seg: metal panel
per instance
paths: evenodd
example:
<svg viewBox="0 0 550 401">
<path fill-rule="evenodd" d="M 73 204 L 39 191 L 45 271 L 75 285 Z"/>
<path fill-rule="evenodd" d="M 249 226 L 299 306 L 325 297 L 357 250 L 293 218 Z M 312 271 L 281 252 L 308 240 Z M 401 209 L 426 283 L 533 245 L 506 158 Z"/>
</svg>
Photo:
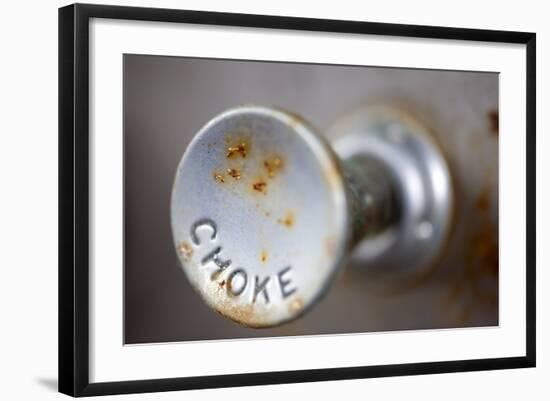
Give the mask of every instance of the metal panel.
<svg viewBox="0 0 550 401">
<path fill-rule="evenodd" d="M 498 324 L 498 73 L 486 73 L 250 62 L 127 55 L 124 60 L 125 142 L 125 336 L 128 343 L 288 335 L 320 334 L 494 325 Z M 277 328 L 257 330 L 243 327 L 221 317 L 208 308 L 192 289 L 180 268 L 172 245 L 169 208 L 171 186 L 178 162 L 189 141 L 207 121 L 222 111 L 237 105 L 250 103 L 276 106 L 299 113 L 325 133 L 338 118 L 365 104 L 387 104 L 398 107 L 414 115 L 430 128 L 443 150 L 451 169 L 456 196 L 455 218 L 450 240 L 443 256 L 424 277 L 405 282 L 373 278 L 357 266 L 349 266 L 329 292 L 313 310 L 295 322 Z"/>
</svg>

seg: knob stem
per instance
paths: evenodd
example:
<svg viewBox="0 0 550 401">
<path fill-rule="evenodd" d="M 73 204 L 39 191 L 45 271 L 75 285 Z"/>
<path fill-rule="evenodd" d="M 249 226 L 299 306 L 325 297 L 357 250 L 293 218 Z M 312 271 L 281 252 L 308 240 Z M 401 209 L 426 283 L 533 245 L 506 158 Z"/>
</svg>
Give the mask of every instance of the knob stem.
<svg viewBox="0 0 550 401">
<path fill-rule="evenodd" d="M 343 174 L 348 186 L 348 192 L 350 196 L 350 204 L 353 224 L 352 245 L 379 234 L 397 222 L 399 218 L 399 207 L 397 194 L 389 172 L 382 163 L 367 155 L 356 155 L 342 161 Z"/>
</svg>

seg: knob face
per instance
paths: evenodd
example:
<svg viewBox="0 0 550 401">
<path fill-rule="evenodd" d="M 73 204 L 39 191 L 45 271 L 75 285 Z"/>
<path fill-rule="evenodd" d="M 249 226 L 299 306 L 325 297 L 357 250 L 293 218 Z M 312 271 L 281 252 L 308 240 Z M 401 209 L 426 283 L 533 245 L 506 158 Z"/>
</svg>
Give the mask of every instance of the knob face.
<svg viewBox="0 0 550 401">
<path fill-rule="evenodd" d="M 296 318 L 314 304 L 330 285 L 349 247 L 351 238 L 348 196 L 337 159 L 328 145 L 309 124 L 294 115 L 276 109 L 253 106 L 243 106 L 221 113 L 200 130 L 188 147 L 177 169 L 171 200 L 171 219 L 174 242 L 181 265 L 192 285 L 212 308 L 228 318 L 250 327 L 271 327 Z"/>
</svg>

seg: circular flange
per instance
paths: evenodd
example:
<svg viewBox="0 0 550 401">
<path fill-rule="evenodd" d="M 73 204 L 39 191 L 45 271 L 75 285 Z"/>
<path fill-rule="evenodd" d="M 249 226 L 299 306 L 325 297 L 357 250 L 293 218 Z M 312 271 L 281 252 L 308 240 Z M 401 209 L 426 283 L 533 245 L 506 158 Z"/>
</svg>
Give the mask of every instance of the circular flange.
<svg viewBox="0 0 550 401">
<path fill-rule="evenodd" d="M 405 113 L 386 107 L 371 107 L 359 110 L 336 122 L 332 127 L 329 136 L 338 138 L 333 142 L 333 147 L 341 159 L 348 159 L 357 156 L 367 156 L 377 160 L 384 166 L 392 179 L 398 200 L 399 216 L 397 223 L 378 235 L 359 242 L 356 246 L 351 258 L 352 262 L 375 274 L 383 274 L 390 278 L 409 279 L 427 271 L 440 254 L 446 243 L 452 221 L 453 201 L 453 190 L 450 172 L 441 151 L 426 128 Z"/>
<path fill-rule="evenodd" d="M 205 125 L 194 138 L 182 157 L 176 173 L 171 200 L 171 218 L 174 243 L 183 269 L 193 286 L 212 308 L 223 315 L 244 325 L 255 327 L 270 327 L 295 319 L 315 303 L 333 281 L 349 246 L 351 225 L 348 207 L 348 197 L 336 155 L 322 137 L 308 124 L 295 115 L 275 109 L 256 106 L 243 106 L 223 112 Z"/>
</svg>

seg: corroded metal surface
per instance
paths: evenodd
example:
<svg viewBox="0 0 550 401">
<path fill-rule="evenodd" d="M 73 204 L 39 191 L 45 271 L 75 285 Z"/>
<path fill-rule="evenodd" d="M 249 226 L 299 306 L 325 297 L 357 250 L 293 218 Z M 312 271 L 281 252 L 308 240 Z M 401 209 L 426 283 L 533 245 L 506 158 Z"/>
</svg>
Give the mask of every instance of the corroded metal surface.
<svg viewBox="0 0 550 401">
<path fill-rule="evenodd" d="M 177 170 L 172 197 L 172 227 L 176 249 L 185 272 L 194 287 L 208 304 L 221 314 L 246 326 L 257 327 L 273 326 L 295 318 L 311 307 L 332 283 L 347 249 L 351 231 L 347 194 L 336 157 L 322 138 L 305 122 L 291 114 L 273 109 L 254 106 L 243 106 L 225 112 L 210 121 L 197 135 L 186 151 Z"/>
</svg>

